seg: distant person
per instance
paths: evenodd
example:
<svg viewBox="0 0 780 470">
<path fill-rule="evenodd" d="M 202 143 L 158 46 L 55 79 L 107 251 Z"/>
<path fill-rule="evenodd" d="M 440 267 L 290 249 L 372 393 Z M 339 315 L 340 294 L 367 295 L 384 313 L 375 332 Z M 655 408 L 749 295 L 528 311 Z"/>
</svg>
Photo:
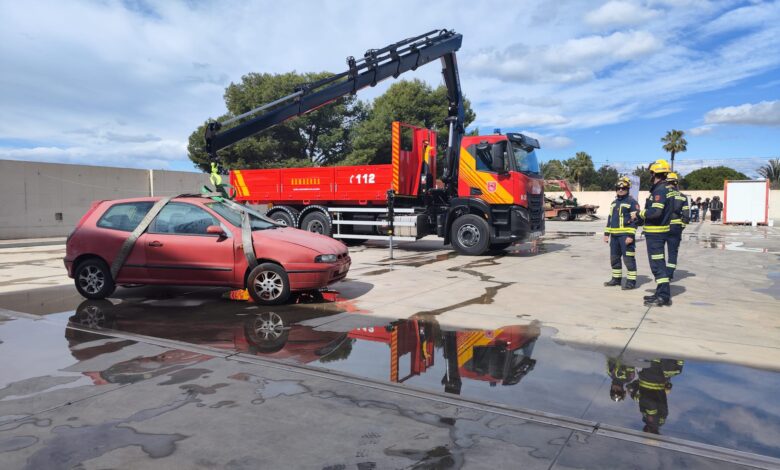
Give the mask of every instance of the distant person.
<svg viewBox="0 0 780 470">
<path fill-rule="evenodd" d="M 701 205 L 701 199 L 699 196 L 696 200 L 691 203 L 691 222 L 699 222 L 699 213 Z"/>
<path fill-rule="evenodd" d="M 702 217 L 701 221 L 702 221 L 706 220 L 708 209 L 709 211 L 710 205 L 710 198 L 706 198 L 702 204 Z"/>
<path fill-rule="evenodd" d="M 710 204 L 711 216 L 711 221 L 714 222 L 720 221 L 721 214 L 723 209 L 723 204 L 719 196 L 714 196 Z"/>
</svg>

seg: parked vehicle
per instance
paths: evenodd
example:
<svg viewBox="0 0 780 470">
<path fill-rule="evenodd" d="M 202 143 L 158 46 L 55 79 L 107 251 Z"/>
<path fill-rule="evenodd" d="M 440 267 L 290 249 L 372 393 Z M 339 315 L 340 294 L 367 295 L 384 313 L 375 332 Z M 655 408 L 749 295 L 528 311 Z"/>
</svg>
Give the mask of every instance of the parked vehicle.
<svg viewBox="0 0 780 470">
<path fill-rule="evenodd" d="M 102 299 L 112 294 L 117 284 L 191 285 L 245 288 L 256 302 L 264 304 L 284 303 L 292 292 L 319 289 L 344 278 L 349 269 L 351 261 L 345 244 L 331 238 L 281 225 L 249 209 L 236 210 L 238 205 L 205 197 L 187 196 L 174 198 L 167 202 L 131 247 L 121 266 L 114 266 L 116 273 L 112 276 L 112 269 L 129 237 L 160 198 L 139 198 L 95 202 L 68 238 L 64 263 L 80 294 L 91 299 Z M 247 237 L 251 237 L 253 257 L 247 256 L 242 239 L 242 211 L 248 211 Z"/>
<path fill-rule="evenodd" d="M 315 110 L 339 98 L 439 59 L 447 92 L 448 116 L 441 125 L 449 126 L 440 184 L 436 180 L 436 132 L 394 121 L 391 127 L 391 164 L 328 168 L 294 168 L 275 170 L 233 170 L 230 179 L 238 200 L 273 205 L 268 216 L 284 224 L 358 243 L 370 239 L 387 239 L 391 234 L 395 240 L 413 241 L 428 235 L 437 235 L 464 255 L 481 255 L 491 250 L 502 250 L 514 243 L 540 237 L 544 233 L 543 184 L 535 151 L 539 146 L 538 140 L 519 133 L 467 136 L 464 127 L 464 99 L 461 91 L 456 52 L 461 46 L 462 36 L 450 30 L 436 30 L 378 49 L 371 49 L 360 59 L 348 58 L 349 70 L 298 88 L 291 94 L 221 122 L 209 121 L 203 136 L 210 159 L 216 165 L 220 160 L 217 152 L 273 126 Z"/>
<path fill-rule="evenodd" d="M 578 220 L 591 220 L 597 218 L 596 213 L 599 206 L 593 205 L 580 205 L 574 197 L 566 180 L 545 180 L 545 185 L 550 186 L 557 187 L 564 192 L 565 197 L 561 196 L 555 198 L 545 197 L 545 217 L 548 219 L 557 219 L 563 221 Z"/>
</svg>

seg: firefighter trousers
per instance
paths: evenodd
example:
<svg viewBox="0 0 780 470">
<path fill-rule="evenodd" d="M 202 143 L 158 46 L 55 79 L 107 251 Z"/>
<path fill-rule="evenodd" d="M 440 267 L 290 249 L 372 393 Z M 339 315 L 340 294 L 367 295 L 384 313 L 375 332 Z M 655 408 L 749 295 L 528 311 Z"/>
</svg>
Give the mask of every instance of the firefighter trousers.
<svg viewBox="0 0 780 470">
<path fill-rule="evenodd" d="M 669 280 L 665 258 L 665 246 L 668 233 L 649 233 L 645 232 L 648 256 L 650 267 L 655 279 L 657 285 L 655 295 L 663 299 L 670 299 L 671 295 L 670 291 Z"/>
<path fill-rule="evenodd" d="M 635 281 L 637 276 L 635 253 L 636 242 L 628 243 L 625 241 L 629 236 L 633 239 L 633 235 L 627 235 L 624 234 L 620 235 L 610 235 L 610 256 L 612 271 L 612 277 L 618 279 L 622 279 L 622 273 L 621 256 L 627 270 L 627 279 Z"/>
<path fill-rule="evenodd" d="M 667 270 L 670 280 L 673 277 L 677 264 L 679 249 L 683 230 L 683 226 L 678 224 L 672 224 L 666 240 L 667 258 L 666 262 Z"/>
</svg>

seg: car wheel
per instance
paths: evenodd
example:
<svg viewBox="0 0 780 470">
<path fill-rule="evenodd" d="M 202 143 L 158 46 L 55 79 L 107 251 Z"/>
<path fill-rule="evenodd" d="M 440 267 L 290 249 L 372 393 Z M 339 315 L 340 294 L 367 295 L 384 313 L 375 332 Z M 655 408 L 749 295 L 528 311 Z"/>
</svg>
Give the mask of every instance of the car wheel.
<svg viewBox="0 0 780 470">
<path fill-rule="evenodd" d="M 490 243 L 490 238 L 489 227 L 486 221 L 480 216 L 473 214 L 466 214 L 455 220 L 451 229 L 451 241 L 455 249 L 460 253 L 466 255 L 482 255 L 489 249 Z"/>
<path fill-rule="evenodd" d="M 273 213 L 270 218 L 281 225 L 289 227 L 295 227 L 295 222 L 290 214 L 282 210 L 280 210 Z"/>
<path fill-rule="evenodd" d="M 329 218 L 321 212 L 317 211 L 311 211 L 303 219 L 300 228 L 303 230 L 328 236 L 331 236 L 331 224 Z"/>
<path fill-rule="evenodd" d="M 77 291 L 84 297 L 90 299 L 104 299 L 113 293 L 115 289 L 115 284 L 112 278 L 110 270 L 107 264 L 101 260 L 96 258 L 92 258 L 84 261 L 79 264 L 75 271 L 74 281 Z"/>
<path fill-rule="evenodd" d="M 273 305 L 280 304 L 288 300 L 290 293 L 290 285 L 288 276 L 286 272 L 281 266 L 271 263 L 263 263 L 254 268 L 250 273 L 247 280 L 247 289 L 250 295 L 256 303 L 266 305 Z"/>
<path fill-rule="evenodd" d="M 244 327 L 245 333 L 248 340 L 254 347 L 257 352 L 269 353 L 278 351 L 282 349 L 286 343 L 289 335 L 290 326 L 286 325 L 282 317 L 274 312 L 265 312 L 247 320 Z"/>
<path fill-rule="evenodd" d="M 559 220 L 564 221 L 569 221 L 571 217 L 571 215 L 569 211 L 560 211 L 558 214 L 558 216 Z"/>
</svg>

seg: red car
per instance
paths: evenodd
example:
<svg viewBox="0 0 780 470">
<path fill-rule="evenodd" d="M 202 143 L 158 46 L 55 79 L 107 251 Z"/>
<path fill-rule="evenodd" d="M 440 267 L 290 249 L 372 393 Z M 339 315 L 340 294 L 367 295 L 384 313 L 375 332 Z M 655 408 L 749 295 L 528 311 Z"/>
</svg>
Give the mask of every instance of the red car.
<svg viewBox="0 0 780 470">
<path fill-rule="evenodd" d="M 282 226 L 250 210 L 251 236 L 258 265 L 251 269 L 242 245 L 242 215 L 233 203 L 218 202 L 210 198 L 192 196 L 174 198 L 164 206 L 136 241 L 116 277 L 112 277 L 110 268 L 124 243 L 159 198 L 138 198 L 95 202 L 68 238 L 64 263 L 80 294 L 91 299 L 104 298 L 112 294 L 117 284 L 144 284 L 221 286 L 247 289 L 255 301 L 264 304 L 278 304 L 286 301 L 292 292 L 319 289 L 346 277 L 351 262 L 347 247 L 342 243 L 329 237 Z"/>
</svg>

